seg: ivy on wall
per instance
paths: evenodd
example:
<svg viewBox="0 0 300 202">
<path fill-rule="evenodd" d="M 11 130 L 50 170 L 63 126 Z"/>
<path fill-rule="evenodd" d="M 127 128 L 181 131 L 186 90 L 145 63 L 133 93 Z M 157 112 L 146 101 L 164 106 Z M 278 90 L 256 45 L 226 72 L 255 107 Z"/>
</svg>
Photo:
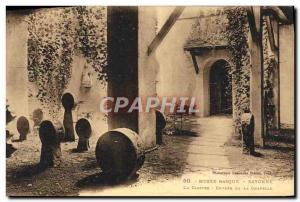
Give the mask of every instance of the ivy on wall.
<svg viewBox="0 0 300 202">
<path fill-rule="evenodd" d="M 235 119 L 236 133 L 241 134 L 241 122 L 240 118 L 241 114 L 250 109 L 250 68 L 251 68 L 249 47 L 247 39 L 247 34 L 249 30 L 245 8 L 241 7 L 235 7 L 235 8 L 226 10 L 227 16 L 229 21 L 226 32 L 228 37 L 229 44 L 229 48 L 232 54 L 232 62 L 236 65 L 232 72 L 233 82 L 233 90 L 235 93 L 235 99 L 234 103 L 235 109 Z M 274 72 L 278 65 L 278 62 L 271 50 L 268 30 L 267 27 L 267 22 L 265 17 L 263 17 L 262 32 L 263 65 L 263 80 L 264 102 L 264 109 L 265 122 L 267 129 L 273 129 L 274 127 L 275 110 L 274 99 Z"/>
<path fill-rule="evenodd" d="M 107 19 L 106 12 L 106 7 L 89 7 L 91 8 L 83 7 L 79 7 L 75 8 L 78 25 L 76 28 L 76 46 L 75 48 L 79 49 L 82 54 L 86 57 L 88 64 L 89 62 L 97 73 L 97 78 L 104 83 L 107 79 L 107 40 L 106 36 L 107 31 L 106 20 Z"/>
<path fill-rule="evenodd" d="M 231 62 L 235 66 L 231 68 L 232 80 L 233 83 L 232 88 L 234 97 L 233 100 L 234 109 L 233 114 L 234 112 L 235 133 L 241 138 L 241 116 L 245 111 L 250 109 L 250 70 L 251 66 L 249 49 L 248 36 L 249 28 L 247 22 L 247 16 L 246 11 L 244 7 L 235 7 L 233 8 L 226 9 L 225 13 L 227 14 L 228 22 L 226 29 L 226 34 L 228 38 L 229 50 L 232 55 Z"/>
<path fill-rule="evenodd" d="M 229 71 L 228 79 L 232 81 L 232 85 L 225 89 L 227 95 L 232 94 L 233 102 L 233 115 L 235 126 L 235 132 L 238 137 L 241 137 L 241 115 L 246 111 L 250 109 L 250 70 L 251 66 L 249 45 L 248 40 L 249 26 L 247 22 L 247 15 L 245 7 L 229 7 L 229 8 L 218 10 L 213 14 L 198 18 L 192 26 L 192 31 L 185 46 L 202 46 L 206 45 L 211 46 L 212 49 L 219 45 L 227 45 L 228 49 L 232 55 L 229 62 L 232 66 L 226 67 Z"/>
<path fill-rule="evenodd" d="M 97 78 L 105 84 L 106 78 L 107 54 L 106 50 L 107 46 L 106 31 L 106 7 L 71 7 L 65 8 L 45 9 L 37 11 L 29 15 L 27 19 L 28 25 L 28 73 L 29 81 L 36 84 L 38 91 L 36 96 L 43 106 L 49 109 L 49 113 L 54 119 L 60 108 L 60 99 L 70 80 L 72 73 L 72 63 L 74 55 L 78 52 L 82 54 L 95 70 L 97 74 Z"/>
<path fill-rule="evenodd" d="M 274 92 L 273 94 L 274 86 L 274 72 L 278 65 L 278 63 L 275 58 L 275 56 L 271 50 L 270 44 L 269 35 L 267 27 L 267 20 L 264 16 L 263 20 L 262 29 L 262 36 L 263 58 L 264 60 L 263 65 L 264 75 L 263 79 L 264 101 L 264 109 L 265 122 L 267 129 L 267 131 L 274 128 L 275 111 L 274 98 Z"/>
<path fill-rule="evenodd" d="M 232 69 L 233 84 L 233 90 L 235 94 L 234 104 L 235 108 L 235 125 L 237 134 L 241 135 L 241 119 L 240 121 L 241 114 L 250 109 L 250 71 L 251 65 L 249 47 L 247 39 L 247 34 L 249 31 L 246 12 L 245 8 L 241 7 L 235 7 L 235 8 L 226 10 L 227 16 L 229 21 L 226 33 L 228 37 L 229 44 L 229 48 L 232 54 L 232 61 L 235 65 L 235 69 Z M 274 88 L 274 71 L 278 65 L 274 55 L 271 50 L 267 25 L 266 18 L 263 16 L 262 33 L 263 63 L 263 73 L 264 107 L 265 124 L 268 129 L 272 129 L 274 126 L 275 109 L 274 102 L 274 96 L 273 92 Z"/>
</svg>

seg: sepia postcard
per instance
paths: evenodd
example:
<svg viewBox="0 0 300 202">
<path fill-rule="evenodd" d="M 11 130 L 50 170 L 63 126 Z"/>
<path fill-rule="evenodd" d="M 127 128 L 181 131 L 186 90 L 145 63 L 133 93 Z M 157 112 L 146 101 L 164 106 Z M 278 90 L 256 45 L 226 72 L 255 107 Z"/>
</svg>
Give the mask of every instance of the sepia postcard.
<svg viewBox="0 0 300 202">
<path fill-rule="evenodd" d="M 294 6 L 117 6 L 6 6 L 6 195 L 10 197 L 206 197 L 295 197 L 295 18 Z"/>
</svg>

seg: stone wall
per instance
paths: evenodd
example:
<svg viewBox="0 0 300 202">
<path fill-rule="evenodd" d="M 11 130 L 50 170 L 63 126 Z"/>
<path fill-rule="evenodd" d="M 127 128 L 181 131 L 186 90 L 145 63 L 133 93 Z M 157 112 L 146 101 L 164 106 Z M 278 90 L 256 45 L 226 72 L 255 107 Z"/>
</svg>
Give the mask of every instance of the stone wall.
<svg viewBox="0 0 300 202">
<path fill-rule="evenodd" d="M 184 44 L 188 39 L 192 26 L 193 20 L 187 20 L 180 20 L 176 21 L 174 25 L 158 47 L 155 52 L 159 65 L 159 72 L 157 78 L 157 90 L 158 96 L 191 96 L 195 87 L 196 75 L 190 54 L 188 51 L 184 51 Z M 158 31 L 168 17 L 159 13 L 169 13 L 175 8 L 163 7 L 158 7 Z M 179 18 L 183 15 L 188 15 L 190 11 L 186 8 L 183 12 Z"/>
</svg>

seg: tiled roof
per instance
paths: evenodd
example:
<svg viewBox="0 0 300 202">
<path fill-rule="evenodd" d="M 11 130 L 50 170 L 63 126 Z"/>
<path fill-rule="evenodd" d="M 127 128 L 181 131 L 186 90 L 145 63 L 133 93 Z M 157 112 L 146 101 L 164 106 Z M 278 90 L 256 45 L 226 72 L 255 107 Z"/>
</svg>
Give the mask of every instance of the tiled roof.
<svg viewBox="0 0 300 202">
<path fill-rule="evenodd" d="M 222 40 L 217 40 L 211 41 L 213 40 L 208 41 L 201 39 L 195 39 L 193 40 L 188 40 L 184 46 L 184 49 L 201 48 L 206 48 L 221 47 L 226 46 L 228 45 L 228 41 L 224 39 Z"/>
</svg>

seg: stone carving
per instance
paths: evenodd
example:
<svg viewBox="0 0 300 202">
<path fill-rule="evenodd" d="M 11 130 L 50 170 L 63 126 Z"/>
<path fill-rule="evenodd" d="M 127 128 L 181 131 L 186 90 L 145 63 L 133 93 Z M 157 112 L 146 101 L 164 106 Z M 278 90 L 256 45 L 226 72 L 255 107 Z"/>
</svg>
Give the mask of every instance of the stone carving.
<svg viewBox="0 0 300 202">
<path fill-rule="evenodd" d="M 23 116 L 22 116 L 18 118 L 17 123 L 17 129 L 20 135 L 19 140 L 22 141 L 26 140 L 27 138 L 27 134 L 28 134 L 30 129 L 29 128 L 29 122 L 27 118 Z"/>
<path fill-rule="evenodd" d="M 65 130 L 64 142 L 71 142 L 75 141 L 74 129 L 73 124 L 72 109 L 73 109 L 75 104 L 73 96 L 69 93 L 66 93 L 62 96 L 61 101 L 63 106 L 65 110 L 64 115 L 63 123 Z"/>
<path fill-rule="evenodd" d="M 248 154 L 254 154 L 254 126 L 255 128 L 254 121 L 254 116 L 250 113 L 245 113 L 241 115 L 242 127 L 243 147 L 243 153 Z"/>
<path fill-rule="evenodd" d="M 77 151 L 88 151 L 88 150 L 90 147 L 89 143 L 89 139 L 92 133 L 92 128 L 89 121 L 87 119 L 83 118 L 82 118 L 78 120 L 75 127 L 76 132 L 79 138 L 78 142 Z"/>
<path fill-rule="evenodd" d="M 62 125 L 57 123 L 55 124 L 48 120 L 44 120 L 40 125 L 39 132 L 40 139 L 42 144 L 40 160 L 40 166 L 44 168 L 49 167 L 54 167 L 58 166 L 61 162 L 61 156 L 62 156 L 60 143 L 61 139 L 61 135 L 64 131 Z"/>
</svg>

